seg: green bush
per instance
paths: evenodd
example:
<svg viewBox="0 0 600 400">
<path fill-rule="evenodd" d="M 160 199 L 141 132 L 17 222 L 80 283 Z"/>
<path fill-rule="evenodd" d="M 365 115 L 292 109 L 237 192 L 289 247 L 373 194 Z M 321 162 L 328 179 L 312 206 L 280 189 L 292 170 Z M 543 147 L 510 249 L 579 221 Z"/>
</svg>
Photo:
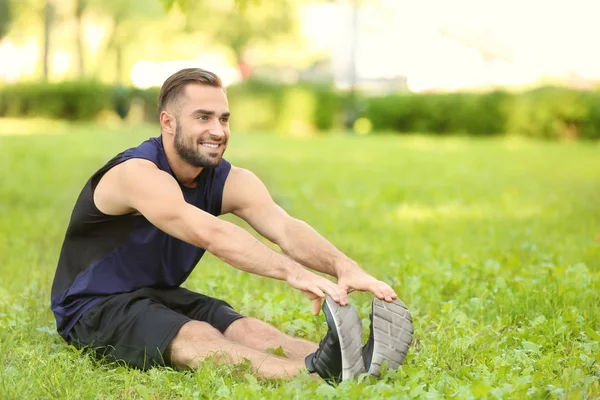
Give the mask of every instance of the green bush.
<svg viewBox="0 0 600 400">
<path fill-rule="evenodd" d="M 158 110 L 158 102 L 159 88 L 151 88 L 147 89 L 132 89 L 130 94 L 131 106 L 138 105 L 141 110 L 141 119 L 146 122 L 154 123 L 158 123 L 159 119 Z"/>
<path fill-rule="evenodd" d="M 584 124 L 581 130 L 581 137 L 588 139 L 600 139 L 600 89 L 596 92 L 589 92 L 585 94 L 586 102 L 589 106 L 587 118 L 587 123 Z"/>
<path fill-rule="evenodd" d="M 316 98 L 316 106 L 314 116 L 314 125 L 320 130 L 329 130 L 339 128 L 341 125 L 342 119 L 343 95 L 328 86 L 313 86 L 312 89 Z"/>
<path fill-rule="evenodd" d="M 461 133 L 475 135 L 486 135 L 510 132 L 528 136 L 559 139 L 600 138 L 600 92 L 575 90 L 565 88 L 545 87 L 518 94 L 497 91 L 485 93 L 405 94 L 371 98 L 366 101 L 368 105 L 365 115 L 373 124 L 374 129 L 382 131 L 416 132 L 442 134 Z"/>
<path fill-rule="evenodd" d="M 507 126 L 507 115 L 514 96 L 502 91 L 495 91 L 491 92 L 478 94 L 466 94 L 462 96 L 461 108 L 456 112 L 454 120 L 454 130 L 464 127 L 464 132 L 477 135 L 481 134 L 485 135 L 505 133 Z"/>
<path fill-rule="evenodd" d="M 93 82 L 65 82 L 54 84 L 29 83 L 9 85 L 2 89 L 0 99 L 0 116 L 17 117 L 44 117 L 71 120 L 90 120 L 96 118 L 101 111 L 111 108 L 110 90 L 106 86 Z"/>
<path fill-rule="evenodd" d="M 132 90 L 133 89 L 121 86 L 117 86 L 113 88 L 112 87 L 110 101 L 112 108 L 118 116 L 122 119 L 126 119 L 129 113 L 132 103 Z"/>
<path fill-rule="evenodd" d="M 232 124 L 238 129 L 246 131 L 271 130 L 275 129 L 298 134 L 332 129 L 338 127 L 339 114 L 341 110 L 341 95 L 329 86 L 301 84 L 293 85 L 282 85 L 256 80 L 250 80 L 229 87 L 227 91 L 232 115 Z"/>
<path fill-rule="evenodd" d="M 231 123 L 233 129 L 243 131 L 256 131 L 273 130 L 277 125 L 278 104 L 277 100 L 281 87 L 276 85 L 269 84 L 264 82 L 249 80 L 227 88 L 230 109 L 232 113 Z"/>
<path fill-rule="evenodd" d="M 488 93 L 476 94 L 460 93 L 426 94 L 405 94 L 372 98 L 367 100 L 367 108 L 365 115 L 373 124 L 375 130 L 391 130 L 403 132 L 417 132 L 443 134 L 450 133 L 481 134 L 497 134 L 505 132 L 507 108 L 512 96 L 504 92 L 496 91 Z"/>
<path fill-rule="evenodd" d="M 543 87 L 523 94 L 516 99 L 509 121 L 510 131 L 529 136 L 551 138 L 568 138 L 572 139 L 580 137 L 584 133 L 593 136 L 595 131 L 597 132 L 598 126 L 594 127 L 590 117 L 593 112 L 595 95 L 585 92 L 556 87 Z"/>
<path fill-rule="evenodd" d="M 372 97 L 357 92 L 355 101 L 360 104 L 357 116 L 367 117 L 376 131 L 414 132 L 442 134 L 493 135 L 507 132 L 542 138 L 583 138 L 600 139 L 600 91 L 581 91 L 557 87 L 544 87 L 518 94 L 499 91 L 483 93 L 442 93 L 400 94 Z M 285 85 L 255 80 L 249 80 L 227 88 L 232 116 L 232 129 L 239 131 L 280 131 L 284 133 L 301 134 L 342 128 L 350 97 L 329 86 L 306 84 Z M 17 117 L 43 117 L 72 120 L 93 120 L 106 111 L 112 111 L 123 119 L 129 118 L 133 121 L 158 122 L 157 103 L 159 88 L 141 89 L 105 85 L 95 82 L 66 82 L 55 84 L 33 83 L 12 84 L 0 88 L 0 116 Z"/>
</svg>

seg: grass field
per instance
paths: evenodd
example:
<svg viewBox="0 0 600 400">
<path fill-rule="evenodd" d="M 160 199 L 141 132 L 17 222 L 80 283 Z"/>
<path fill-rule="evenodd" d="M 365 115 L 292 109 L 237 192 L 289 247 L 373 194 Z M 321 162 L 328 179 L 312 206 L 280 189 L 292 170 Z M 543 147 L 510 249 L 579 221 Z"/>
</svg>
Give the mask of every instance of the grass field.
<svg viewBox="0 0 600 400">
<path fill-rule="evenodd" d="M 117 152 L 156 134 L 155 128 L 109 129 L 80 125 L 54 125 L 48 128 L 43 125 L 30 127 L 31 135 L 0 135 L 0 399 L 75 398 L 161 399 L 176 398 L 526 398 L 600 398 L 600 145 L 596 143 L 544 143 L 515 138 L 477 139 L 410 136 L 328 137 L 297 139 L 263 135 L 233 135 L 226 157 L 233 163 L 253 170 L 267 184 L 276 200 L 293 215 L 308 222 L 374 275 L 392 285 L 412 311 L 415 324 L 415 343 L 404 366 L 399 371 L 388 371 L 380 381 L 343 382 L 338 388 L 314 381 L 306 373 L 289 382 L 271 381 L 259 382 L 243 368 L 233 370 L 209 365 L 196 372 L 178 372 L 168 369 L 155 369 L 145 373 L 95 361 L 66 346 L 57 334 L 49 307 L 50 287 L 64 233 L 76 196 L 89 175 Z M 268 321 L 288 333 L 318 341 L 326 331 L 324 316 L 312 317 L 308 301 L 283 283 L 241 273 L 207 254 L 187 281 L 186 287 L 226 299 L 241 312 Z M 367 319 L 371 296 L 360 293 L 349 297 L 361 315 Z"/>
</svg>

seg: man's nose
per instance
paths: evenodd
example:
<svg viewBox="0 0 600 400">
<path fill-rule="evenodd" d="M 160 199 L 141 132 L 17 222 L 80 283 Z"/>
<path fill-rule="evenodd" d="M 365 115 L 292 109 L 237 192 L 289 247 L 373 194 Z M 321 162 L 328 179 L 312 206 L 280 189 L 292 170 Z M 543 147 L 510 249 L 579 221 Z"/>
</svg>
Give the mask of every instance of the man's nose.
<svg viewBox="0 0 600 400">
<path fill-rule="evenodd" d="M 218 119 L 212 123 L 209 129 L 209 133 L 213 136 L 217 137 L 220 139 L 224 137 L 225 136 L 225 132 L 223 127 L 219 120 Z"/>
</svg>

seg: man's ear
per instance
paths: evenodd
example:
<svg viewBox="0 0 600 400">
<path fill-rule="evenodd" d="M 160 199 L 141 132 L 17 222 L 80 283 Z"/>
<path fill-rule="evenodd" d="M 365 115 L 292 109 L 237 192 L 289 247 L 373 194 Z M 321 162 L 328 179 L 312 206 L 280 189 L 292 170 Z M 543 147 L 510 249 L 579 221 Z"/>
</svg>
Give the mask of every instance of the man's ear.
<svg viewBox="0 0 600 400">
<path fill-rule="evenodd" d="M 166 111 L 162 111 L 160 114 L 159 118 L 161 127 L 161 131 L 168 134 L 174 134 L 176 127 L 176 121 L 173 115 Z"/>
</svg>

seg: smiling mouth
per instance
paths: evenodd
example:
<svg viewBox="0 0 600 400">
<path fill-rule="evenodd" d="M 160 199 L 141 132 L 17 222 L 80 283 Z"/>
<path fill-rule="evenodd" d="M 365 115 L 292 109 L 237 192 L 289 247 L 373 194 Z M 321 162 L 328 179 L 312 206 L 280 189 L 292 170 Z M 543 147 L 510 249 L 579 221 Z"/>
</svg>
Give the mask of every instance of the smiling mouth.
<svg viewBox="0 0 600 400">
<path fill-rule="evenodd" d="M 202 146 L 205 147 L 213 149 L 217 149 L 222 145 L 215 143 L 201 143 Z"/>
</svg>

